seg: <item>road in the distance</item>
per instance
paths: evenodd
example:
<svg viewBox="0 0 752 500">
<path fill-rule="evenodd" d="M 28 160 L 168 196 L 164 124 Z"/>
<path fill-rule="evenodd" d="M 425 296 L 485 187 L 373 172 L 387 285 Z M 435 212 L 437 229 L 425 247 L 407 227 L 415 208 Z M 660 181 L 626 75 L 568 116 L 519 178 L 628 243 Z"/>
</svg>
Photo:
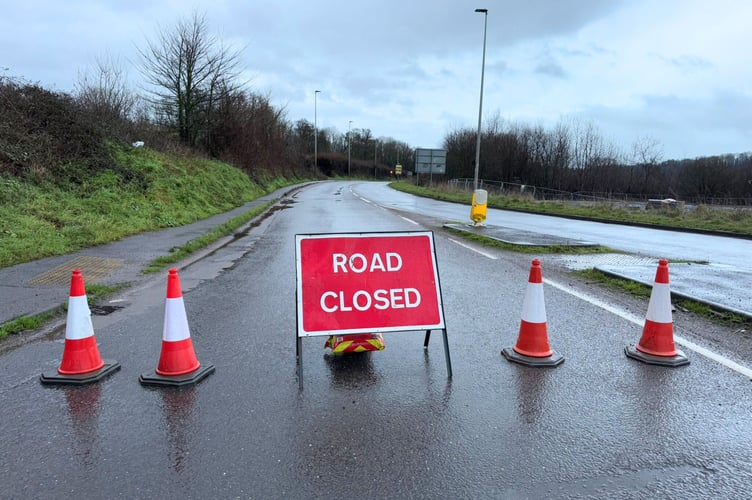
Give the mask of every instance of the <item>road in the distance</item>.
<svg viewBox="0 0 752 500">
<path fill-rule="evenodd" d="M 93 320 L 101 352 L 121 362 L 122 370 L 99 384 L 83 388 L 41 387 L 38 374 L 59 365 L 62 343 L 59 338 L 33 342 L 0 356 L 0 460 L 4 498 L 115 498 L 536 498 L 748 498 L 752 475 L 749 379 L 705 357 L 693 356 L 690 366 L 674 369 L 645 365 L 624 357 L 623 347 L 638 340 L 642 328 L 570 292 L 567 281 L 546 288 L 546 308 L 552 348 L 567 358 L 557 369 L 535 369 L 509 363 L 499 353 L 516 342 L 531 257 L 488 249 L 482 254 L 455 243 L 439 230 L 434 235 L 455 377 L 448 381 L 440 335 L 435 335 L 428 352 L 422 351 L 423 332 L 386 334 L 387 350 L 369 355 L 341 358 L 324 355 L 324 337 L 303 340 L 305 388 L 299 393 L 295 372 L 295 233 L 417 230 L 423 227 L 354 196 L 349 182 L 326 182 L 307 187 L 259 227 L 204 260 L 181 271 L 186 308 L 198 359 L 216 365 L 216 372 L 195 387 L 177 391 L 143 388 L 137 376 L 154 369 L 159 355 L 165 283 L 123 295 L 125 309 Z"/>
<path fill-rule="evenodd" d="M 555 235 L 565 235 L 570 238 L 599 243 L 615 249 L 642 255 L 673 260 L 695 260 L 736 267 L 740 269 L 751 269 L 752 240 L 712 236 L 576 220 L 493 209 L 489 209 L 486 224 Z M 389 188 L 387 183 L 361 183 L 354 187 L 354 192 L 385 207 L 417 213 L 456 222 L 469 222 L 469 207 L 410 195 Z"/>
</svg>

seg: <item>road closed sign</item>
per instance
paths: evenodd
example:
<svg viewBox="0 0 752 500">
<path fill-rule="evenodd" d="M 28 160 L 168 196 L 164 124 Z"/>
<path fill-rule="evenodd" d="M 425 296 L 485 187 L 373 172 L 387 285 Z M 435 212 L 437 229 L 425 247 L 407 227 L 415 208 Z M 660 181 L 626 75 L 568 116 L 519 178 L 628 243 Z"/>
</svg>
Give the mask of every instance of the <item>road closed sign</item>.
<svg viewBox="0 0 752 500">
<path fill-rule="evenodd" d="M 398 331 L 444 329 L 443 311 L 433 237 L 433 232 L 364 233 L 296 235 L 298 337 L 308 336 Z"/>
</svg>

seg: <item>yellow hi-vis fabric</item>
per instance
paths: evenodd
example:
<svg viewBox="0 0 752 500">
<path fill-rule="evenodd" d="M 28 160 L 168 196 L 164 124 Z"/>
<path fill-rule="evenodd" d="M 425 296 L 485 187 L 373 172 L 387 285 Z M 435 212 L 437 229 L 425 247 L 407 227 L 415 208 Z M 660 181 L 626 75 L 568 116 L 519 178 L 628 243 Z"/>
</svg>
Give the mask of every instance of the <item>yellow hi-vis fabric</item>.
<svg viewBox="0 0 752 500">
<path fill-rule="evenodd" d="M 382 351 L 385 347 L 382 334 L 355 334 L 353 335 L 330 336 L 325 343 L 325 347 L 331 348 L 333 354 L 340 354 L 355 353 L 373 351 Z"/>
</svg>

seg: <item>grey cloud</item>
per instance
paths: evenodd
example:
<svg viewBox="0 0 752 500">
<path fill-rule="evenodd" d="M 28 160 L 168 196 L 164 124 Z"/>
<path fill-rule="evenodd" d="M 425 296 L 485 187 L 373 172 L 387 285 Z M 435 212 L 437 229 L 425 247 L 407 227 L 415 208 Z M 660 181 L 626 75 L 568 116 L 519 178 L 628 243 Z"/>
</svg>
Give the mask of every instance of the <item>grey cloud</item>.
<svg viewBox="0 0 752 500">
<path fill-rule="evenodd" d="M 706 59 L 698 56 L 690 55 L 683 55 L 678 57 L 669 58 L 661 56 L 659 58 L 665 62 L 675 67 L 682 69 L 710 69 L 714 67 L 712 63 Z"/>
<path fill-rule="evenodd" d="M 567 74 L 563 67 L 553 60 L 548 60 L 550 61 L 543 62 L 537 65 L 534 70 L 536 74 L 541 74 L 547 76 L 556 78 L 565 79 Z"/>
<path fill-rule="evenodd" d="M 677 159 L 718 154 L 752 152 L 752 125 L 749 119 L 749 111 L 752 107 L 752 97 L 741 93 L 723 92 L 706 99 L 688 99 L 674 96 L 644 95 L 641 106 L 631 109 L 619 109 L 604 107 L 595 107 L 584 110 L 580 115 L 593 120 L 619 140 L 618 147 L 625 151 L 637 137 L 648 136 L 657 139 L 663 146 L 666 159 Z M 715 150 L 708 150 L 708 144 L 714 144 Z"/>
</svg>

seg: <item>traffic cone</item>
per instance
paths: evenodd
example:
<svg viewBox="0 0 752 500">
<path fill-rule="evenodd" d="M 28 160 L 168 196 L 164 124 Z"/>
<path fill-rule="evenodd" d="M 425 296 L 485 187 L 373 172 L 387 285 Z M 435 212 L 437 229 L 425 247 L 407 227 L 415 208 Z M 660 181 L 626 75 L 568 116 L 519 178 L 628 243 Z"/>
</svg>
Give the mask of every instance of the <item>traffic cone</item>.
<svg viewBox="0 0 752 500">
<path fill-rule="evenodd" d="M 165 385 L 178 386 L 194 384 L 214 372 L 214 365 L 201 365 L 196 357 L 190 335 L 179 277 L 175 268 L 169 270 L 163 329 L 163 337 L 161 353 L 158 366 L 154 373 L 141 374 L 139 378 L 140 382 L 145 385 Z"/>
<path fill-rule="evenodd" d="M 651 294 L 642 336 L 637 346 L 630 345 L 625 348 L 625 354 L 629 357 L 650 364 L 674 367 L 689 364 L 689 359 L 680 351 L 675 348 L 673 333 L 668 261 L 661 258 L 656 272 L 655 281 Z"/>
<path fill-rule="evenodd" d="M 64 351 L 61 363 L 56 372 L 43 373 L 40 378 L 42 383 L 53 384 L 85 384 L 98 381 L 120 369 L 120 364 L 115 361 L 102 359 L 99 352 L 94 334 L 90 310 L 88 306 L 83 277 L 80 270 L 73 270 L 72 275 L 68 305 Z"/>
<path fill-rule="evenodd" d="M 507 360 L 529 366 L 553 367 L 558 365 L 564 361 L 563 356 L 551 350 L 548 340 L 544 297 L 543 290 L 542 272 L 539 259 L 534 259 L 532 263 L 527 287 L 523 302 L 522 318 L 517 343 L 513 348 L 504 348 L 501 353 Z"/>
</svg>

